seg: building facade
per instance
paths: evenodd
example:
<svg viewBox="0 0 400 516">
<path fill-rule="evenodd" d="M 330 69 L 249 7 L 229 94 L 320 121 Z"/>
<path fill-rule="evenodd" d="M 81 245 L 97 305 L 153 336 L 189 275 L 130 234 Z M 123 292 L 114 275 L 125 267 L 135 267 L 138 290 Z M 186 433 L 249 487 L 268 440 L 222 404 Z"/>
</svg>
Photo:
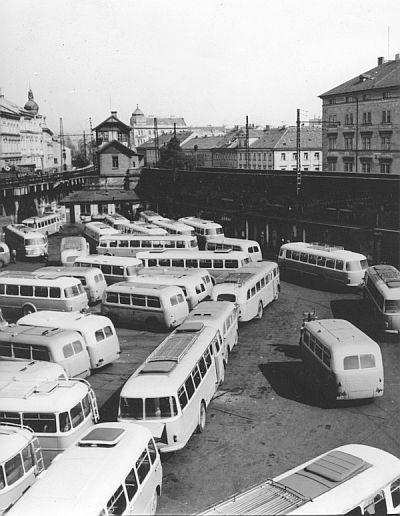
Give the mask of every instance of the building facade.
<svg viewBox="0 0 400 516">
<path fill-rule="evenodd" d="M 327 171 L 355 172 L 379 174 L 400 173 L 400 54 L 396 54 L 395 59 L 386 61 L 382 57 L 378 58 L 377 66 L 366 72 L 332 89 L 321 95 L 323 115 L 322 142 L 323 154 L 323 169 Z"/>
<path fill-rule="evenodd" d="M 137 107 L 130 118 L 131 136 L 131 142 L 133 146 L 138 147 L 145 143 L 147 141 L 156 136 L 155 125 L 155 119 L 157 126 L 157 131 L 159 135 L 164 134 L 171 134 L 175 130 L 179 132 L 187 130 L 187 126 L 183 118 L 179 117 L 174 117 L 172 116 L 167 118 L 163 117 L 145 116 L 137 104 Z"/>
</svg>

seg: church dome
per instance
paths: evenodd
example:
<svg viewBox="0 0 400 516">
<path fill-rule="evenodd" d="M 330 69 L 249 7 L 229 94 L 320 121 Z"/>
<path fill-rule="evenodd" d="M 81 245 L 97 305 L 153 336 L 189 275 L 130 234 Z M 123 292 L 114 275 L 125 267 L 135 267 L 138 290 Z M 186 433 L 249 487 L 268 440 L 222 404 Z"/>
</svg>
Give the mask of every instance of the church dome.
<svg viewBox="0 0 400 516">
<path fill-rule="evenodd" d="M 37 103 L 34 100 L 33 94 L 31 89 L 29 89 L 28 96 L 28 100 L 25 105 L 24 108 L 25 110 L 29 112 L 33 115 L 35 115 L 38 113 L 39 107 Z"/>
<path fill-rule="evenodd" d="M 144 116 L 144 114 L 140 109 L 137 103 L 137 107 L 133 113 L 132 116 Z"/>
</svg>

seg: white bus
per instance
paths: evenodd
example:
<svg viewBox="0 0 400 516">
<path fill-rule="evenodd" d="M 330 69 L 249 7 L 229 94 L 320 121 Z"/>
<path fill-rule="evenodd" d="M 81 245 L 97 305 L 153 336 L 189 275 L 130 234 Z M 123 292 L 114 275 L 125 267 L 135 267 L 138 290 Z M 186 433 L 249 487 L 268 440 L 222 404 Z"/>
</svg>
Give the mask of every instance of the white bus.
<svg viewBox="0 0 400 516">
<path fill-rule="evenodd" d="M 221 283 L 218 283 L 213 287 L 212 296 L 213 301 L 230 301 L 238 304 L 239 310 L 239 321 L 248 321 L 254 318 L 262 319 L 264 308 L 273 301 L 278 299 L 280 288 L 280 281 L 278 265 L 274 262 L 264 261 L 262 262 L 254 262 L 246 266 L 231 272 L 228 276 L 223 279 Z"/>
<path fill-rule="evenodd" d="M 89 222 L 85 224 L 83 232 L 84 237 L 86 238 L 89 244 L 90 253 L 94 253 L 99 244 L 101 236 L 120 234 L 120 232 L 116 229 L 107 224 L 97 221 Z"/>
<path fill-rule="evenodd" d="M 223 351 L 222 336 L 215 328 L 198 323 L 184 323 L 161 343 L 127 381 L 121 390 L 118 420 L 138 423 L 149 428 L 156 440 L 161 452 L 171 452 L 184 448 L 196 428 L 200 434 L 204 429 L 206 422 L 206 410 L 224 377 Z"/>
<path fill-rule="evenodd" d="M 125 257 L 115 256 L 99 255 L 93 254 L 95 255 L 89 255 L 83 258 L 77 258 L 72 266 L 77 267 L 91 267 L 100 270 L 103 274 L 107 284 L 109 285 L 116 282 L 133 280 L 131 279 L 135 276 L 138 268 L 142 267 L 142 261 L 134 257 Z"/>
<path fill-rule="evenodd" d="M 367 259 L 364 255 L 346 250 L 341 247 L 301 242 L 293 242 L 282 245 L 279 252 L 278 261 L 281 272 L 289 272 L 301 274 L 308 274 L 317 277 L 321 282 L 330 281 L 351 287 L 361 285 L 364 279 L 365 271 L 368 266 Z"/>
<path fill-rule="evenodd" d="M 39 474 L 44 470 L 44 466 L 42 452 L 38 440 L 31 429 L 23 426 L 7 424 L 0 424 L 0 514 L 7 512 L 15 503 L 35 482 Z"/>
<path fill-rule="evenodd" d="M 81 335 L 85 342 L 89 356 L 91 369 L 95 369 L 100 368 L 119 359 L 120 353 L 120 343 L 113 324 L 109 318 L 96 314 L 72 312 L 62 312 L 41 311 L 25 316 L 18 320 L 17 324 L 51 328 L 56 327 L 65 330 L 72 330 L 77 332 Z"/>
<path fill-rule="evenodd" d="M 61 216 L 57 213 L 48 213 L 50 214 L 45 214 L 28 218 L 22 221 L 22 224 L 25 225 L 33 230 L 41 232 L 47 236 L 56 233 L 58 233 L 63 223 Z"/>
<path fill-rule="evenodd" d="M 194 228 L 195 234 L 198 240 L 200 248 L 204 249 L 207 242 L 212 238 L 219 237 L 223 237 L 224 235 L 223 229 L 221 225 L 217 223 L 210 220 L 205 220 L 200 218 L 194 217 L 183 217 L 178 219 L 178 222 L 188 225 Z"/>
<path fill-rule="evenodd" d="M 119 231 L 122 231 L 124 226 L 130 222 L 129 219 L 119 214 L 104 214 L 103 217 L 103 221 L 110 226 Z"/>
<path fill-rule="evenodd" d="M 250 257 L 251 261 L 262 261 L 262 255 L 260 247 L 258 241 L 237 238 L 223 237 L 213 238 L 208 240 L 205 247 L 206 250 L 215 251 L 226 249 L 231 249 L 234 251 L 240 251 L 248 253 Z"/>
<path fill-rule="evenodd" d="M 158 451 L 150 432 L 139 425 L 124 423 L 111 422 L 98 424 L 92 428 L 53 462 L 49 468 L 10 511 L 10 516 L 69 516 L 114 515 L 155 514 L 162 487 L 162 467 Z"/>
<path fill-rule="evenodd" d="M 153 223 L 153 221 L 158 219 L 163 218 L 161 215 L 151 210 L 145 210 L 139 213 L 139 220 L 148 223 Z"/>
<path fill-rule="evenodd" d="M 121 282 L 107 287 L 102 303 L 101 310 L 102 314 L 109 317 L 117 326 L 121 324 L 128 325 L 140 326 L 152 331 L 166 330 L 171 329 L 181 324 L 189 313 L 189 309 L 182 289 L 176 286 L 159 284 L 137 283 L 133 281 L 128 282 Z"/>
<path fill-rule="evenodd" d="M 193 227 L 187 225 L 172 219 L 164 218 L 160 218 L 152 221 L 153 224 L 167 230 L 169 234 L 179 234 L 184 235 L 195 236 L 195 231 Z"/>
<path fill-rule="evenodd" d="M 375 313 L 379 320 L 379 325 L 385 332 L 394 332 L 400 334 L 400 272 L 394 267 L 390 265 L 377 265 L 367 268 L 364 281 L 364 294 L 372 303 Z"/>
<path fill-rule="evenodd" d="M 67 380 L 68 378 L 67 374 L 61 365 L 53 362 L 48 362 L 40 360 L 20 360 L 16 361 L 6 359 L 2 356 L 0 360 L 0 383 L 18 380 L 23 381 L 27 379 L 29 380 L 44 381 Z"/>
<path fill-rule="evenodd" d="M 153 267 L 157 266 L 164 267 L 173 267 L 194 268 L 207 269 L 212 276 L 215 271 L 228 270 L 237 269 L 251 262 L 248 253 L 239 252 L 228 250 L 218 252 L 208 251 L 193 251 L 189 250 L 173 251 L 160 251 L 154 250 L 152 251 L 144 251 L 137 254 L 137 258 L 141 260 L 144 267 Z"/>
<path fill-rule="evenodd" d="M 80 334 L 74 331 L 66 330 L 61 330 L 53 325 L 52 328 L 16 325 L 10 325 L 0 330 L 0 357 L 9 359 L 20 360 L 38 360 L 57 363 L 64 369 L 69 377 L 80 377 L 84 378 L 90 374 L 90 362 L 86 345 Z"/>
<path fill-rule="evenodd" d="M 374 514 L 378 515 L 399 514 L 400 510 L 400 460 L 388 452 L 369 446 L 358 444 L 349 444 L 338 447 L 284 473 L 271 480 L 267 480 L 243 492 L 232 495 L 228 500 L 218 503 L 200 514 L 208 515 L 244 514 L 275 515 L 279 514 L 308 515 L 351 515 Z"/>
<path fill-rule="evenodd" d="M 227 365 L 229 354 L 238 342 L 239 335 L 238 324 L 239 311 L 235 303 L 227 301 L 203 301 L 193 309 L 185 320 L 185 322 L 199 322 L 207 326 L 211 326 L 218 330 L 222 336 L 224 348 L 224 360 Z"/>
<path fill-rule="evenodd" d="M 7 244 L 3 242 L 0 242 L 0 269 L 8 265 L 9 265 L 11 256 L 10 255 L 10 250 Z"/>
<path fill-rule="evenodd" d="M 12 224 L 4 227 L 4 235 L 5 241 L 10 250 L 10 251 L 15 250 L 17 259 L 34 258 L 46 257 L 48 253 L 48 245 L 47 236 L 38 231 L 35 231 L 22 224 Z"/>
<path fill-rule="evenodd" d="M 61 267 L 55 266 L 49 266 L 36 269 L 33 273 L 42 278 L 52 279 L 62 277 L 74 277 L 80 281 L 87 295 L 89 304 L 94 304 L 101 301 L 104 291 L 107 285 L 103 273 L 98 269 L 90 267 L 75 267 L 71 264 L 68 266 Z"/>
<path fill-rule="evenodd" d="M 40 310 L 79 311 L 88 308 L 88 299 L 80 280 L 75 278 L 63 277 L 51 279 L 41 278 L 33 273 L 18 271 L 4 271 L 0 273 L 0 308 L 5 312 L 13 312 L 17 311 L 23 315 Z"/>
<path fill-rule="evenodd" d="M 97 249 L 98 255 L 102 254 L 118 256 L 128 256 L 135 257 L 138 252 L 154 249 L 161 250 L 167 250 L 186 249 L 199 251 L 198 247 L 196 237 L 184 235 L 151 236 L 145 235 L 121 234 L 123 235 L 104 236 L 100 239 L 100 243 Z"/>
<path fill-rule="evenodd" d="M 70 236 L 62 238 L 60 246 L 60 261 L 63 266 L 67 266 L 72 265 L 76 258 L 81 257 L 87 256 L 89 253 L 89 244 L 84 237 L 78 236 Z"/>
<path fill-rule="evenodd" d="M 133 221 L 123 225 L 121 232 L 129 234 L 138 234 L 158 236 L 168 235 L 168 231 L 164 229 L 153 224 L 142 221 Z"/>
<path fill-rule="evenodd" d="M 190 311 L 200 302 L 210 297 L 212 290 L 212 281 L 208 271 L 204 270 L 189 269 L 170 267 L 166 268 L 156 267 L 144 268 L 138 270 L 137 275 L 134 280 L 135 283 L 144 283 L 155 284 L 176 285 L 183 290 Z"/>
<path fill-rule="evenodd" d="M 66 381 L 60 380 L 52 382 L 35 380 L 29 381 L 15 381 L 0 385 L 0 423 L 8 423 L 30 427 L 38 437 L 43 453 L 45 468 L 49 465 L 53 458 L 79 439 L 86 429 L 94 424 L 99 418 L 97 403 L 95 395 L 89 384 L 83 379 L 71 379 Z"/>
</svg>

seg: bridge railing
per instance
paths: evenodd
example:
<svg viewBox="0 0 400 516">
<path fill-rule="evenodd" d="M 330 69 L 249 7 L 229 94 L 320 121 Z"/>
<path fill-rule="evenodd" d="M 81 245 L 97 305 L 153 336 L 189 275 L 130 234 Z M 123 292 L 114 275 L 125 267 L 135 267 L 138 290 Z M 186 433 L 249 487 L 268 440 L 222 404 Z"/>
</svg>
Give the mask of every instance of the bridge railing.
<svg viewBox="0 0 400 516">
<path fill-rule="evenodd" d="M 47 172 L 38 171 L 36 172 L 22 173 L 16 172 L 4 174 L 0 174 L 0 189 L 14 188 L 19 187 L 33 185 L 47 182 L 52 183 L 59 182 L 82 177 L 95 176 L 96 174 L 93 164 L 89 166 L 75 170 Z"/>
</svg>

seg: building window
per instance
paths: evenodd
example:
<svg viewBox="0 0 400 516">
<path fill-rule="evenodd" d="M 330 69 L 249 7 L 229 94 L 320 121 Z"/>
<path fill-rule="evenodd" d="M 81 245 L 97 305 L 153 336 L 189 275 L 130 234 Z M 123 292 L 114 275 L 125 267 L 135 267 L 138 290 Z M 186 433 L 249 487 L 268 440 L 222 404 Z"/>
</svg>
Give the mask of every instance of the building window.
<svg viewBox="0 0 400 516">
<path fill-rule="evenodd" d="M 338 139 L 334 138 L 329 138 L 328 141 L 328 150 L 335 150 L 336 148 L 336 140 Z"/>
<path fill-rule="evenodd" d="M 347 113 L 345 116 L 345 125 L 353 125 L 353 113 Z"/>
<path fill-rule="evenodd" d="M 390 136 L 382 136 L 381 139 L 381 150 L 386 151 L 390 151 L 391 149 L 391 140 Z"/>
<path fill-rule="evenodd" d="M 382 122 L 383 124 L 387 123 L 391 123 L 391 115 L 389 110 L 386 110 L 382 111 Z"/>
<path fill-rule="evenodd" d="M 329 104 L 332 105 L 336 104 L 336 98 L 333 98 L 329 99 Z"/>
<path fill-rule="evenodd" d="M 352 150 L 353 148 L 353 138 L 351 137 L 346 137 L 344 138 L 345 144 L 345 150 Z"/>
<path fill-rule="evenodd" d="M 328 162 L 328 171 L 331 172 L 335 172 L 336 170 L 336 162 Z"/>
<path fill-rule="evenodd" d="M 304 160 L 308 160 L 309 158 L 308 152 L 304 152 Z"/>
<path fill-rule="evenodd" d="M 336 115 L 329 115 L 328 120 L 328 125 L 336 125 L 337 123 L 337 119 Z"/>
<path fill-rule="evenodd" d="M 387 99 L 391 97 L 391 95 L 390 91 L 386 91 L 384 92 L 383 93 L 383 99 Z"/>
<path fill-rule="evenodd" d="M 345 172 L 352 172 L 353 170 L 353 163 L 351 162 L 344 162 L 344 168 Z"/>
<path fill-rule="evenodd" d="M 119 165 L 118 160 L 118 156 L 112 156 L 112 168 L 114 169 L 118 169 Z"/>
<path fill-rule="evenodd" d="M 295 152 L 291 154 L 293 155 L 292 156 L 293 160 L 297 160 L 297 153 Z"/>
<path fill-rule="evenodd" d="M 362 146 L 363 150 L 370 150 L 371 148 L 371 138 L 369 137 L 362 137 Z"/>
<path fill-rule="evenodd" d="M 370 173 L 371 171 L 371 163 L 369 162 L 363 162 L 362 165 L 362 172 L 365 173 Z"/>
<path fill-rule="evenodd" d="M 285 153 L 281 153 L 281 160 L 284 161 L 286 160 L 286 154 Z"/>
<path fill-rule="evenodd" d="M 363 122 L 361 122 L 365 125 L 370 125 L 372 123 L 371 112 L 363 112 Z"/>
<path fill-rule="evenodd" d="M 390 172 L 390 163 L 381 163 L 380 166 L 380 172 L 385 174 L 389 174 Z"/>
<path fill-rule="evenodd" d="M 314 171 L 319 171 L 320 169 L 320 167 L 316 166 L 318 167 L 314 167 Z"/>
<path fill-rule="evenodd" d="M 319 152 L 315 152 L 314 155 L 314 159 L 320 160 L 319 159 Z"/>
<path fill-rule="evenodd" d="M 54 157 L 54 164 L 57 164 L 58 162 L 58 158 Z"/>
<path fill-rule="evenodd" d="M 345 99 L 346 103 L 354 102 L 352 101 L 354 100 L 352 96 L 347 96 Z"/>
</svg>

